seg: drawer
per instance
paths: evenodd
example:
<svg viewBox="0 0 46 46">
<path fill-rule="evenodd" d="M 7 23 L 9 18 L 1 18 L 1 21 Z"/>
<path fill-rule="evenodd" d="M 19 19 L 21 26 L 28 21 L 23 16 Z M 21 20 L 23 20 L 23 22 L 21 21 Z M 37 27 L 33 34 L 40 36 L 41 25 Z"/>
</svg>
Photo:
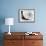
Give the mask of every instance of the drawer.
<svg viewBox="0 0 46 46">
<path fill-rule="evenodd" d="M 33 41 L 32 42 L 32 46 L 43 46 L 43 40 L 35 40 Z"/>
<path fill-rule="evenodd" d="M 4 46 L 23 46 L 23 40 L 5 40 L 4 42 Z"/>
<path fill-rule="evenodd" d="M 43 41 L 41 40 L 25 40 L 24 42 L 24 46 L 43 46 Z"/>
<path fill-rule="evenodd" d="M 5 38 L 3 39 L 8 39 L 12 40 L 16 39 L 14 40 L 20 40 L 24 39 L 24 36 L 22 35 L 17 35 L 13 36 L 11 35 L 12 36 L 8 35 L 3 37 Z"/>
<path fill-rule="evenodd" d="M 5 40 L 4 42 L 4 46 L 15 46 L 16 45 L 16 41 L 12 40 Z"/>
<path fill-rule="evenodd" d="M 28 39 L 26 40 L 32 39 L 36 39 L 34 40 L 40 39 L 38 40 L 43 40 L 43 36 L 39 35 L 38 36 L 36 35 L 31 36 L 29 35 L 25 35 L 25 40 Z"/>
</svg>

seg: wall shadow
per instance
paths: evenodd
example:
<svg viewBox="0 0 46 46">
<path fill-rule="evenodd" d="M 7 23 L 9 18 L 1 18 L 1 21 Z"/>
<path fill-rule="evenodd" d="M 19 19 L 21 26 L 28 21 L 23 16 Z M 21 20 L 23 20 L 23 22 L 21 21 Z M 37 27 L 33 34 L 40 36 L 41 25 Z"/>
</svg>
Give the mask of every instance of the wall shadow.
<svg viewBox="0 0 46 46">
<path fill-rule="evenodd" d="M 0 46 L 4 46 L 3 43 L 4 39 L 3 41 L 4 37 L 3 35 L 4 33 L 2 31 L 2 25 L 4 25 L 5 21 L 5 17 L 4 16 L 0 16 Z"/>
</svg>

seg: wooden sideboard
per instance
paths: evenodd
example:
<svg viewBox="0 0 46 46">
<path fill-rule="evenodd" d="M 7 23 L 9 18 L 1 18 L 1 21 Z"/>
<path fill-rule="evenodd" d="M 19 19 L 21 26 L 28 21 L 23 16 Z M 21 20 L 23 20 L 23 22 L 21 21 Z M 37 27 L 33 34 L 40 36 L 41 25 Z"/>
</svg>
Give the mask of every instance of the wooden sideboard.
<svg viewBox="0 0 46 46">
<path fill-rule="evenodd" d="M 37 33 L 39 35 L 25 35 L 26 32 L 11 32 L 11 35 L 8 35 L 6 31 L 4 34 L 4 46 L 43 46 L 43 35 L 39 32 L 34 32 L 32 33 Z"/>
</svg>

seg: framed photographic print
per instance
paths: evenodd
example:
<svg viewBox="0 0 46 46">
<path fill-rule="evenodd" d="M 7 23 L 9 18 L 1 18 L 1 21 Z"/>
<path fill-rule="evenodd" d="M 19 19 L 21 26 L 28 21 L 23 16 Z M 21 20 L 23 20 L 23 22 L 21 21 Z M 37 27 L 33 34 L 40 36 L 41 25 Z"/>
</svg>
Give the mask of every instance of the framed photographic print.
<svg viewBox="0 0 46 46">
<path fill-rule="evenodd" d="M 19 9 L 18 13 L 19 11 L 19 22 L 25 22 L 23 23 L 28 22 L 35 22 L 35 9 Z"/>
</svg>

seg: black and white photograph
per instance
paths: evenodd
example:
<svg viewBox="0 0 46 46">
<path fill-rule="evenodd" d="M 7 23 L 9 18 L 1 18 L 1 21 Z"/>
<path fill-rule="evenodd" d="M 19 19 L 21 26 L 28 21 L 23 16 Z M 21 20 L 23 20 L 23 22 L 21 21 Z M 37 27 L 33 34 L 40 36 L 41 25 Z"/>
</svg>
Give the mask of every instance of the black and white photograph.
<svg viewBox="0 0 46 46">
<path fill-rule="evenodd" d="M 19 22 L 34 22 L 35 20 L 35 10 L 33 9 L 19 9 Z"/>
</svg>

